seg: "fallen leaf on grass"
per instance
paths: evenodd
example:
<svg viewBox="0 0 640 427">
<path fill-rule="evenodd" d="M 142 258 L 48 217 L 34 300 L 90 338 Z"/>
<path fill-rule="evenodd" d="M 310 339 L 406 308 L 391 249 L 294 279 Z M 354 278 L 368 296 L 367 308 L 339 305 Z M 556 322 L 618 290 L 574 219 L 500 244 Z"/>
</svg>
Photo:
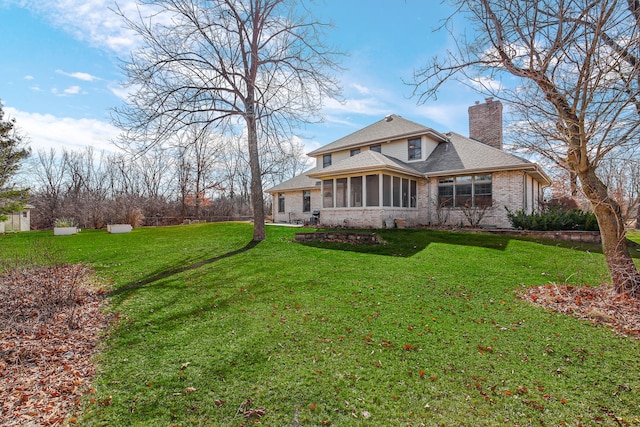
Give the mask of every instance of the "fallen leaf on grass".
<svg viewBox="0 0 640 427">
<path fill-rule="evenodd" d="M 249 409 L 244 411 L 243 413 L 244 417 L 248 419 L 251 418 L 260 418 L 266 414 L 266 408 L 264 407 L 260 407 L 256 409 Z"/>
<path fill-rule="evenodd" d="M 477 347 L 480 354 L 484 354 L 485 352 L 490 353 L 494 352 L 491 346 L 484 346 L 478 345 Z"/>
<path fill-rule="evenodd" d="M 418 349 L 418 347 L 410 344 L 404 344 L 404 349 L 407 351 L 417 351 Z"/>
</svg>

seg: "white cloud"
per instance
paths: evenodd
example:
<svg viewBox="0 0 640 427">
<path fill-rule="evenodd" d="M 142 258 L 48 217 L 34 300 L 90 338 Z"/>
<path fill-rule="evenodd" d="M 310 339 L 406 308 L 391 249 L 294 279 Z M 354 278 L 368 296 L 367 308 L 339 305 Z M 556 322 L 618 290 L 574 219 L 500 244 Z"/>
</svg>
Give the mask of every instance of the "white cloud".
<svg viewBox="0 0 640 427">
<path fill-rule="evenodd" d="M 25 0 L 19 1 L 13 0 L 20 6 L 39 13 L 56 26 L 73 35 L 76 39 L 85 41 L 94 46 L 107 49 L 120 54 L 130 51 L 134 46 L 137 39 L 137 35 L 125 26 L 120 16 L 113 11 L 118 6 L 127 16 L 136 17 L 139 10 L 142 17 L 149 16 L 155 5 L 147 5 L 139 6 L 135 0 L 118 0 L 116 5 L 115 0 Z"/>
<path fill-rule="evenodd" d="M 115 96 L 124 101 L 128 100 L 130 95 L 136 91 L 136 87 L 126 87 L 120 84 L 111 83 L 108 87 L 109 89 Z"/>
<path fill-rule="evenodd" d="M 479 78 L 468 79 L 469 83 L 471 87 L 480 92 L 484 92 L 488 91 L 492 93 L 498 92 L 504 88 L 503 84 L 500 81 L 486 77 L 477 77 Z"/>
<path fill-rule="evenodd" d="M 464 135 L 468 135 L 468 110 L 469 104 L 447 103 L 434 103 L 430 104 L 426 104 L 414 107 L 416 116 L 424 117 L 440 126 L 434 127 L 435 131 L 444 132 L 452 131 Z"/>
<path fill-rule="evenodd" d="M 27 75 L 23 78 L 26 80 L 34 80 L 34 77 L 30 75 Z"/>
<path fill-rule="evenodd" d="M 83 81 L 88 81 L 90 82 L 96 80 L 100 80 L 99 78 L 88 73 L 83 72 L 79 72 L 69 73 L 62 70 L 56 70 L 57 73 Z"/>
<path fill-rule="evenodd" d="M 367 87 L 357 83 L 354 83 L 353 86 L 354 90 L 355 88 L 357 92 L 361 94 L 366 94 L 364 95 L 371 93 L 370 89 Z"/>
<path fill-rule="evenodd" d="M 73 95 L 78 94 L 82 91 L 81 90 L 80 86 L 75 85 L 70 87 L 69 87 L 64 90 L 64 94 L 69 95 Z"/>
<path fill-rule="evenodd" d="M 112 36 L 108 36 L 105 41 L 106 46 L 111 50 L 118 52 L 126 51 L 130 51 L 134 47 L 134 43 L 132 37 Z"/>
<path fill-rule="evenodd" d="M 358 114 L 375 116 L 383 114 L 388 114 L 388 110 L 380 100 L 374 97 L 368 97 L 366 98 L 351 98 L 340 101 L 333 99 L 327 99 L 324 105 L 324 111 L 330 114 L 332 113 L 347 114 Z"/>
<path fill-rule="evenodd" d="M 77 119 L 62 117 L 57 117 L 51 114 L 30 113 L 17 110 L 14 108 L 8 107 L 4 109 L 8 117 L 15 118 L 20 132 L 27 137 L 30 146 L 34 152 L 40 149 L 48 150 L 52 148 L 60 151 L 64 148 L 75 150 L 83 149 L 89 145 L 98 151 L 114 152 L 119 150 L 111 143 L 119 135 L 119 129 L 107 122 L 94 119 Z"/>
</svg>

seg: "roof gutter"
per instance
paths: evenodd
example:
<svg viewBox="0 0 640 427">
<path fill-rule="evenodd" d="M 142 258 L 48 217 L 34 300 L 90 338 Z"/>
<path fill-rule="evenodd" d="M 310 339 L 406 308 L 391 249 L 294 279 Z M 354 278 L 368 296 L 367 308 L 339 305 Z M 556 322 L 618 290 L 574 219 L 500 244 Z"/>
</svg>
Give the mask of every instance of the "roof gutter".
<svg viewBox="0 0 640 427">
<path fill-rule="evenodd" d="M 309 177 L 318 179 L 329 178 L 333 178 L 339 176 L 348 176 L 360 174 L 368 172 L 393 172 L 407 176 L 412 176 L 421 178 L 425 176 L 418 172 L 412 172 L 400 167 L 381 166 L 373 166 L 358 168 L 346 169 L 324 172 L 326 173 L 319 172 L 308 174 Z"/>
</svg>

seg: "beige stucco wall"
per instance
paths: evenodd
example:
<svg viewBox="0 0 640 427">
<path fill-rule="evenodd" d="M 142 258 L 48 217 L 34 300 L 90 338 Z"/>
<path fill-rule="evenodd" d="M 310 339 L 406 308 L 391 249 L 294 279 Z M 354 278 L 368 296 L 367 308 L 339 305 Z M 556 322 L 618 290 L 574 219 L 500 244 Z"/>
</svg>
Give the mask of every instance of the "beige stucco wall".
<svg viewBox="0 0 640 427">
<path fill-rule="evenodd" d="M 407 145 L 408 139 L 404 138 L 390 142 L 381 143 L 381 153 L 385 155 L 399 159 L 408 163 L 408 150 Z M 428 158 L 430 154 L 434 151 L 438 144 L 439 143 L 426 136 L 421 136 L 422 141 L 421 158 L 414 161 L 422 161 Z M 350 150 L 340 150 L 332 153 L 332 164 L 334 165 L 341 161 L 350 157 Z M 321 155 L 316 157 L 316 167 L 322 168 L 323 162 L 323 156 Z M 361 151 L 365 151 L 371 148 L 369 147 L 360 147 Z"/>
<path fill-rule="evenodd" d="M 311 190 L 311 212 L 303 212 L 303 190 L 284 192 L 285 196 L 285 212 L 278 212 L 278 193 L 273 194 L 272 201 L 273 221 L 277 223 L 288 223 L 298 221 L 309 221 L 312 215 L 313 210 L 319 210 L 321 207 L 320 189 Z"/>
</svg>

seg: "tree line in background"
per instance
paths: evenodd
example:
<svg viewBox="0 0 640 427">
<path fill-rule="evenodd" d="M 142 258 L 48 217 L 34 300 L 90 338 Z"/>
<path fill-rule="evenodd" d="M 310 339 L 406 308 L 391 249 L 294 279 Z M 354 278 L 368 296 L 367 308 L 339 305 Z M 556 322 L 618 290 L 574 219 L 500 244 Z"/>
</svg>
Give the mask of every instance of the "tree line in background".
<svg viewBox="0 0 640 427">
<path fill-rule="evenodd" d="M 31 185 L 29 201 L 33 206 L 31 224 L 34 229 L 52 228 L 56 219 L 71 218 L 80 228 L 101 228 L 110 223 L 128 223 L 134 226 L 175 224 L 191 220 L 204 220 L 208 221 L 251 218 L 252 214 L 250 185 L 251 179 L 246 149 L 241 140 L 225 138 L 192 129 L 178 135 L 170 147 L 156 147 L 141 154 L 95 152 L 91 147 L 81 150 L 40 150 L 32 156 L 22 175 L 22 180 Z M 262 180 L 265 186 L 274 185 L 306 169 L 306 158 L 300 145 L 290 143 L 269 156 L 265 156 Z"/>
</svg>

